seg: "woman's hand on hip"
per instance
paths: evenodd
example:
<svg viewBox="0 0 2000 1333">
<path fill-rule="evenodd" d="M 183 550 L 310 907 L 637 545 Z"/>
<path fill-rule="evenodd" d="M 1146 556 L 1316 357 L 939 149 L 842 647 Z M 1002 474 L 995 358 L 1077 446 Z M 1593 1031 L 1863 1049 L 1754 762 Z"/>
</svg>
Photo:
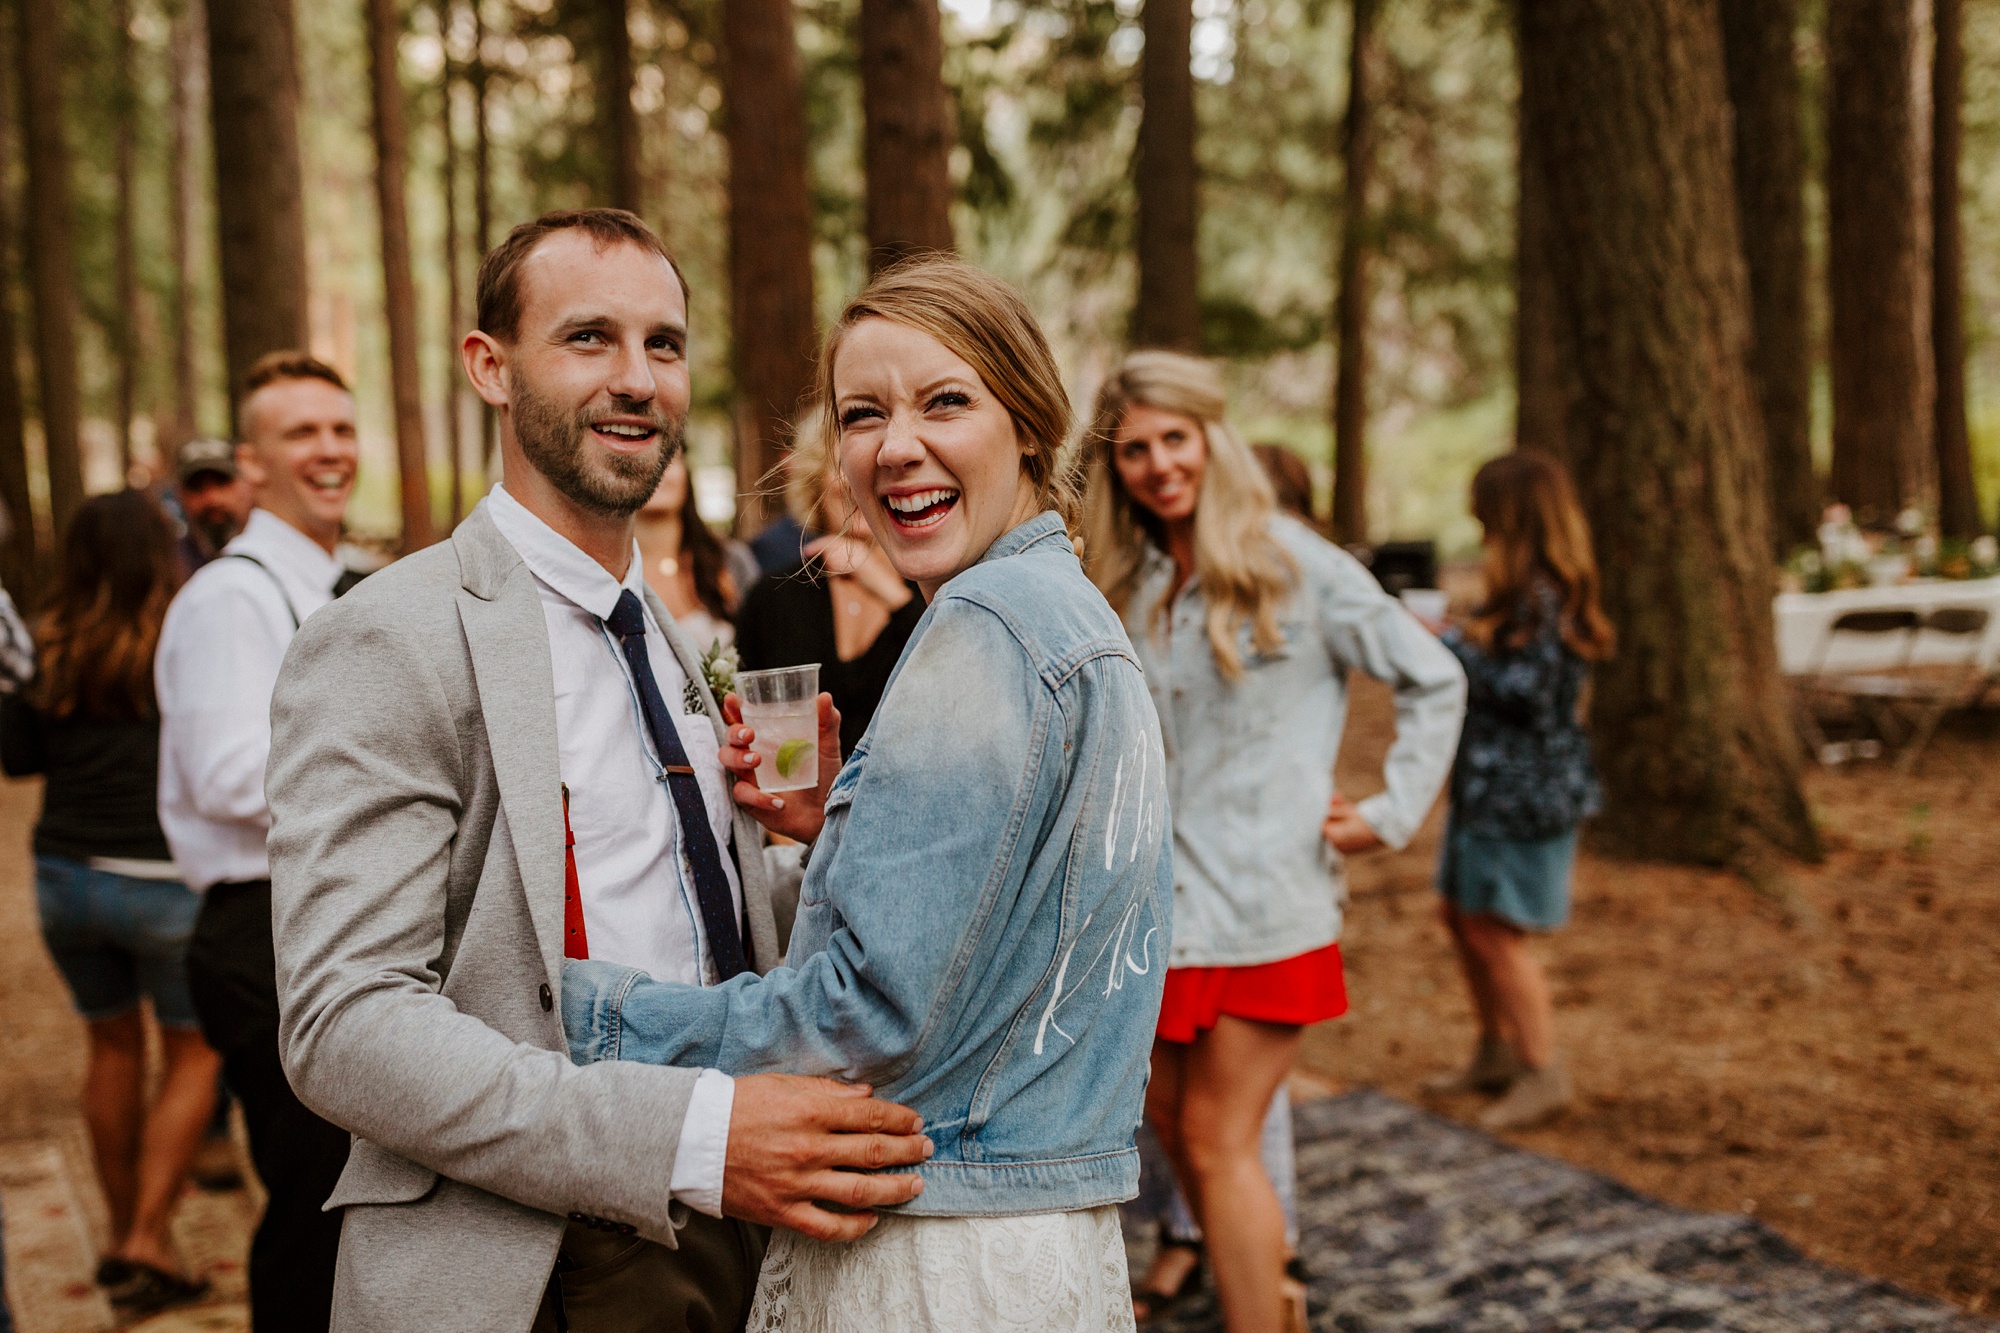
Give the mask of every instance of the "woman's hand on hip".
<svg viewBox="0 0 2000 1333">
<path fill-rule="evenodd" d="M 717 753 L 722 765 L 735 779 L 732 794 L 735 802 L 771 832 L 808 844 L 816 839 L 824 824 L 826 795 L 841 765 L 840 716 L 829 693 L 818 694 L 817 785 L 779 793 L 764 792 L 756 783 L 755 769 L 765 758 L 750 749 L 756 733 L 743 723 L 740 699 L 734 693 L 726 695 L 721 704 L 727 724 L 726 743 Z"/>
<path fill-rule="evenodd" d="M 1336 792 L 1331 800 L 1322 827 L 1323 838 L 1337 851 L 1347 857 L 1381 849 L 1386 845 L 1371 825 L 1360 815 L 1358 808 Z"/>
</svg>

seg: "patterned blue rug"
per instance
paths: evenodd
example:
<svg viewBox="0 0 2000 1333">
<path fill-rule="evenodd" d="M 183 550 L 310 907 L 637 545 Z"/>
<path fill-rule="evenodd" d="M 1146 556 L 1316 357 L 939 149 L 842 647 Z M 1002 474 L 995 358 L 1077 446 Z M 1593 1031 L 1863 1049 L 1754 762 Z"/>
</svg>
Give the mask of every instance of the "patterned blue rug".
<svg viewBox="0 0 2000 1333">
<path fill-rule="evenodd" d="M 1684 1212 L 1567 1163 L 1517 1149 L 1370 1089 L 1295 1107 L 1302 1252 L 1311 1275 L 1311 1326 L 1343 1333 L 1541 1333 L 1545 1330 L 1714 1330 L 1732 1333 L 2000 1333 L 2000 1328 L 1905 1291 L 1808 1261 L 1772 1230 L 1747 1217 Z M 1206 1296 L 1165 1327 L 1183 1333 L 1221 1327 Z"/>
</svg>

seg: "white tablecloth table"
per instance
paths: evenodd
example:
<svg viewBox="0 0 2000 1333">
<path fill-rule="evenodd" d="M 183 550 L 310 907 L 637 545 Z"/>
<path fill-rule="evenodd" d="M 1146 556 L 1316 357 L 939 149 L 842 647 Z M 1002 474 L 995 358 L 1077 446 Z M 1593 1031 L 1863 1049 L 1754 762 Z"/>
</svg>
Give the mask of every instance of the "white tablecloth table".
<svg viewBox="0 0 2000 1333">
<path fill-rule="evenodd" d="M 1868 671 L 1892 667 L 1904 660 L 1905 636 L 1901 634 L 1872 635 L 1842 634 L 1822 661 L 1821 654 L 1829 627 L 1837 616 L 1856 610 L 1912 609 L 1921 615 L 1945 607 L 1975 607 L 1988 610 L 1990 618 L 1976 658 L 1981 668 L 1992 672 L 2000 661 L 2000 577 L 1965 581 L 1935 580 L 1907 584 L 1815 593 L 1782 593 L 1775 598 L 1776 637 L 1781 670 L 1790 675 L 1818 671 Z M 1954 665 L 1965 661 L 1965 638 L 1922 631 L 1908 660 L 1912 665 Z"/>
</svg>

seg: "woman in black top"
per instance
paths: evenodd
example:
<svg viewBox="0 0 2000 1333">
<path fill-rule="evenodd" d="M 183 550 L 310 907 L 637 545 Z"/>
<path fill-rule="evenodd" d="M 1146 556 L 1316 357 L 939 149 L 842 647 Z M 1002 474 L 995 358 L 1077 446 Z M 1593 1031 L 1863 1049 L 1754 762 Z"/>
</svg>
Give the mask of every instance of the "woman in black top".
<svg viewBox="0 0 2000 1333">
<path fill-rule="evenodd" d="M 183 957 L 200 902 L 175 870 L 156 812 L 159 718 L 153 686 L 153 661 L 164 613 L 178 581 L 174 533 L 164 513 L 141 492 L 131 491 L 86 500 L 68 528 L 60 583 L 35 629 L 40 671 L 29 689 L 0 703 L 0 764 L 10 776 L 45 774 L 43 809 L 34 834 L 38 904 L 44 938 L 89 1029 L 89 1060 L 84 1102 L 99 1174 L 111 1210 L 115 1243 L 97 1272 L 125 1313 L 138 1315 L 200 1297 L 208 1284 L 183 1277 L 167 1234 L 170 1215 L 213 1110 L 219 1061 L 203 1040 L 188 991 Z M 150 998 L 166 1056 L 164 1078 L 150 1112 L 145 1105 L 142 995 Z"/>
<path fill-rule="evenodd" d="M 873 716 L 895 666 L 926 607 L 915 586 L 903 580 L 876 547 L 855 506 L 846 502 L 835 474 L 824 468 L 804 470 L 819 481 L 812 506 L 814 526 L 829 534 L 806 545 L 804 562 L 763 577 L 751 590 L 737 613 L 736 644 L 742 669 L 755 670 L 819 663 L 821 689 L 831 694 L 841 717 L 842 754 L 851 753 Z"/>
</svg>

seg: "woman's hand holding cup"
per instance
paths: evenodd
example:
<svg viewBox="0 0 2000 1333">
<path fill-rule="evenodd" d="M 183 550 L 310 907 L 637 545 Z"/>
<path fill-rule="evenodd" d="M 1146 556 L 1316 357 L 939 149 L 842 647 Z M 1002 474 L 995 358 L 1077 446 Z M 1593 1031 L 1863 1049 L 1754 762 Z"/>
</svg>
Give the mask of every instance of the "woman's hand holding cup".
<svg viewBox="0 0 2000 1333">
<path fill-rule="evenodd" d="M 744 724 L 740 699 L 734 692 L 725 696 L 721 704 L 727 726 L 724 745 L 718 753 L 721 764 L 734 778 L 733 799 L 768 831 L 808 844 L 816 839 L 824 823 L 826 795 L 841 765 L 840 716 L 829 693 L 821 692 L 816 698 L 818 730 L 817 750 L 819 779 L 816 785 L 778 793 L 765 792 L 757 785 L 756 767 L 767 760 L 751 748 L 756 736 L 753 728 Z"/>
</svg>

